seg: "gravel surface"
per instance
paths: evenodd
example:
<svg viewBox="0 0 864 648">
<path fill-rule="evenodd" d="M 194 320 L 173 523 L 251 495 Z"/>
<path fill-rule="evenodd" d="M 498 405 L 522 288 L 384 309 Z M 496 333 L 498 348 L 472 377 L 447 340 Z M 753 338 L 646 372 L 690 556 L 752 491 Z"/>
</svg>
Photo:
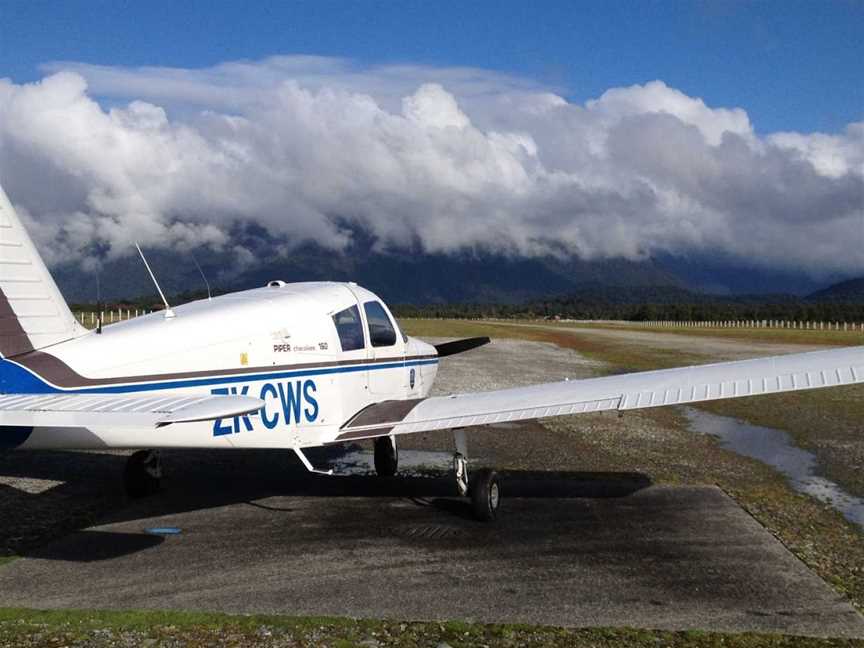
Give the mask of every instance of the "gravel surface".
<svg viewBox="0 0 864 648">
<path fill-rule="evenodd" d="M 718 361 L 725 360 L 735 360 L 774 355 L 780 355 L 826 349 L 821 345 L 783 344 L 756 340 L 752 341 L 732 340 L 699 336 L 688 336 L 683 334 L 661 333 L 646 331 L 618 331 L 609 329 L 576 327 L 569 329 L 575 333 L 586 334 L 598 339 L 605 339 L 653 350 L 665 350 L 680 351 L 708 357 Z M 567 326 L 553 326 L 538 324 L 516 324 L 514 325 L 558 332 L 568 331 Z"/>
<path fill-rule="evenodd" d="M 603 367 L 603 363 L 587 359 L 577 352 L 547 343 L 515 340 L 503 338 L 494 340 L 489 344 L 467 353 L 451 356 L 441 360 L 432 395 L 446 395 L 452 393 L 485 391 L 530 385 L 540 383 L 592 377 Z M 436 344 L 449 340 L 449 338 L 425 338 L 429 343 Z"/>
</svg>

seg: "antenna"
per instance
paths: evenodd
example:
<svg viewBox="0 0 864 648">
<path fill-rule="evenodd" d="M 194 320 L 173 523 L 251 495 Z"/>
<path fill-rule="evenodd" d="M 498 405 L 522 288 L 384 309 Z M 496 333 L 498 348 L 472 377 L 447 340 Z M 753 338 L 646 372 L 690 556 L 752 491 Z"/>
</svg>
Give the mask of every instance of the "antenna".
<svg viewBox="0 0 864 648">
<path fill-rule="evenodd" d="M 165 319 L 175 317 L 175 314 L 168 303 L 160 286 L 145 257 L 143 252 L 136 241 L 135 245 L 150 275 L 165 306 Z"/>
<path fill-rule="evenodd" d="M 190 254 L 207 288 L 208 300 L 209 301 L 212 299 L 210 285 L 206 277 L 193 252 L 190 249 Z"/>
<path fill-rule="evenodd" d="M 100 279 L 99 269 L 97 269 L 96 274 L 97 310 L 97 322 L 96 333 L 101 335 L 102 331 L 102 304 L 101 300 Z"/>
</svg>

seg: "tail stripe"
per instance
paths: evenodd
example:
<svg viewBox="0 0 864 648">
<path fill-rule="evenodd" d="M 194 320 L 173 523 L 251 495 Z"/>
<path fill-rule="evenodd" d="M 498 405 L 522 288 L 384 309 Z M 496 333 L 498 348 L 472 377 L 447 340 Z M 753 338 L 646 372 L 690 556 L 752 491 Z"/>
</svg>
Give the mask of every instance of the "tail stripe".
<svg viewBox="0 0 864 648">
<path fill-rule="evenodd" d="M 0 186 L 0 356 L 11 357 L 46 347 L 81 335 L 86 332 L 76 321 L 7 196 Z"/>
<path fill-rule="evenodd" d="M 18 318 L 14 312 L 5 295 L 0 288 L 0 356 L 9 357 L 33 351 L 33 347 L 28 336 L 22 327 Z"/>
</svg>

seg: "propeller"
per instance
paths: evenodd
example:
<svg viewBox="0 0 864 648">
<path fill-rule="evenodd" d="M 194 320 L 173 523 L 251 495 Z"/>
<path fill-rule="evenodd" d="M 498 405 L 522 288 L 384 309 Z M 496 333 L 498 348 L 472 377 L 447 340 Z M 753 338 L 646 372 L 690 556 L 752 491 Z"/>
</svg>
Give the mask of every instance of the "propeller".
<svg viewBox="0 0 864 648">
<path fill-rule="evenodd" d="M 434 345 L 439 357 L 443 357 L 458 354 L 484 345 L 490 343 L 490 338 L 484 336 L 458 340 Z"/>
</svg>

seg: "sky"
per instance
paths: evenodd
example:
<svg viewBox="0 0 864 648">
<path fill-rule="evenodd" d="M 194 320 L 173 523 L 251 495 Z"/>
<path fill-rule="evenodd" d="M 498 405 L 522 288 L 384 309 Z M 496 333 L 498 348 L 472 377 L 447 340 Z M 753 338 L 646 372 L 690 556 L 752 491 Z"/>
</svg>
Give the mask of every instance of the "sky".
<svg viewBox="0 0 864 648">
<path fill-rule="evenodd" d="M 641 259 L 657 253 L 722 255 L 770 268 L 801 269 L 813 275 L 860 274 L 864 265 L 864 1 L 688 2 L 160 2 L 0 0 L 0 180 L 52 262 L 85 256 L 95 243 L 109 255 L 127 254 L 132 240 L 161 246 L 231 246 L 231 224 L 254 220 L 291 246 L 309 238 L 339 250 L 349 243 L 352 226 L 360 225 L 379 237 L 381 249 L 419 244 L 429 251 L 449 251 L 480 247 L 522 255 L 554 254 Z M 253 251 L 236 249 L 238 260 L 254 264 Z"/>
<path fill-rule="evenodd" d="M 182 2 L 102 0 L 1 0 L 0 5 L 0 74 L 19 82 L 36 80 L 44 63 L 61 60 L 120 66 L 209 67 L 224 61 L 265 58 L 277 54 L 304 54 L 347 58 L 368 63 L 402 63 L 483 68 L 528 77 L 561 90 L 566 98 L 584 102 L 610 87 L 640 84 L 656 79 L 714 105 L 746 106 L 757 132 L 796 130 L 834 132 L 864 116 L 864 81 L 861 70 L 864 57 L 864 2 L 803 0 L 745 2 L 740 0 L 587 2 L 569 0 L 540 2 L 426 1 L 374 2 L 341 0 L 232 2 L 186 0 Z"/>
</svg>

